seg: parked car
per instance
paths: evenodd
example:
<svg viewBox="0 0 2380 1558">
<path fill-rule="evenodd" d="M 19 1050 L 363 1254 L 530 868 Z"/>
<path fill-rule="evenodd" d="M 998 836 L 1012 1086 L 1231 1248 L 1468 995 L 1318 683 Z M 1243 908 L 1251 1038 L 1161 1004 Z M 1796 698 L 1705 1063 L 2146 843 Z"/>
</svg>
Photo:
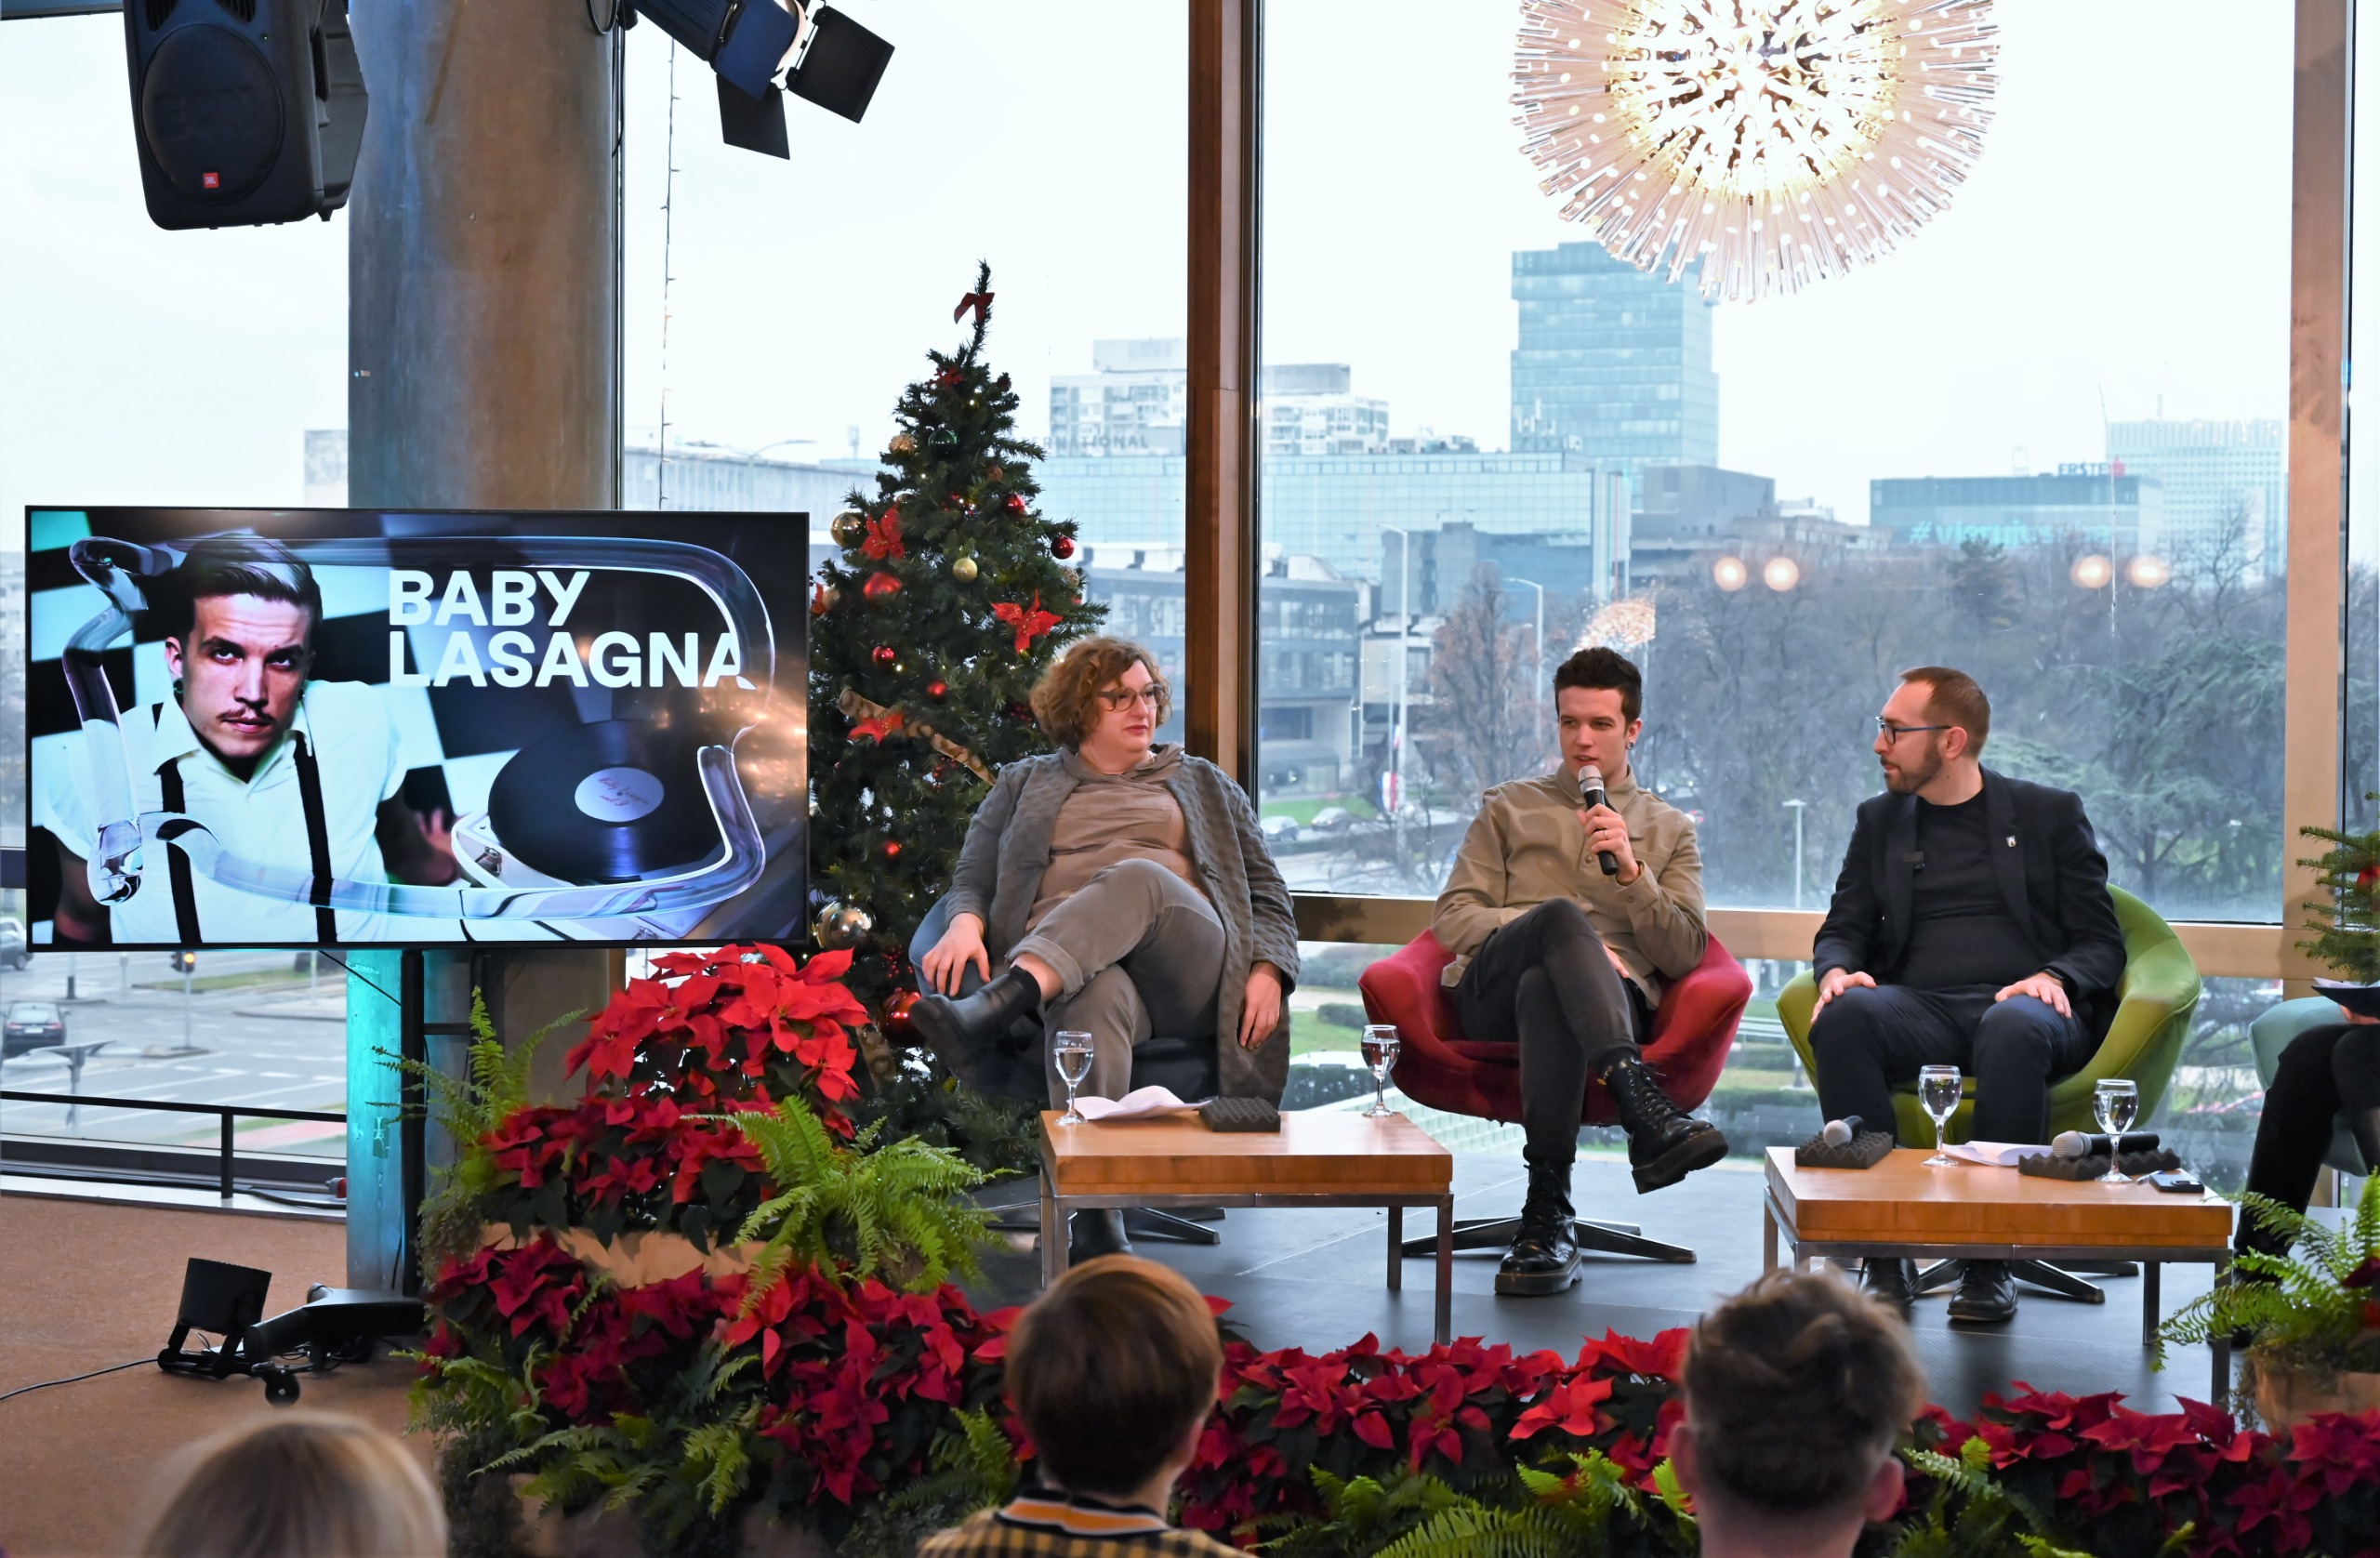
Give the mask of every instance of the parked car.
<svg viewBox="0 0 2380 1558">
<path fill-rule="evenodd" d="M 62 1044 L 67 1038 L 63 1012 L 59 1006 L 46 1002 L 21 1001 L 11 1003 L 0 1022 L 0 1058 L 14 1056 L 35 1049 Z"/>
<path fill-rule="evenodd" d="M 22 970 L 30 961 L 30 953 L 23 926 L 14 919 L 0 918 L 0 964 L 13 970 Z"/>
<path fill-rule="evenodd" d="M 1345 808 L 1337 806 L 1323 807 L 1315 813 L 1311 825 L 1316 832 L 1332 833 L 1342 831 L 1351 826 L 1355 819 Z"/>
<path fill-rule="evenodd" d="M 1263 836 L 1268 843 L 1284 844 L 1296 841 L 1302 830 L 1295 819 L 1283 815 L 1267 815 L 1262 819 L 1260 825 Z"/>
</svg>

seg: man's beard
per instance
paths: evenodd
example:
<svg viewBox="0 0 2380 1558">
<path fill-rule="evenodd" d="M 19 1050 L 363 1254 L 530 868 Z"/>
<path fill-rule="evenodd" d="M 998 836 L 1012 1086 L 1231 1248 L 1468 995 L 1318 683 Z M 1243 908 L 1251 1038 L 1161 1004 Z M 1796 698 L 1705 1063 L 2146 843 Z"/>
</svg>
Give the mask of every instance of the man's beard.
<svg viewBox="0 0 2380 1558">
<path fill-rule="evenodd" d="M 1888 789 L 1895 794 L 1912 794 L 1921 790 L 1938 774 L 1943 760 L 1939 750 L 1929 742 L 1925 757 L 1921 762 L 1885 768 L 1884 774 Z"/>
</svg>

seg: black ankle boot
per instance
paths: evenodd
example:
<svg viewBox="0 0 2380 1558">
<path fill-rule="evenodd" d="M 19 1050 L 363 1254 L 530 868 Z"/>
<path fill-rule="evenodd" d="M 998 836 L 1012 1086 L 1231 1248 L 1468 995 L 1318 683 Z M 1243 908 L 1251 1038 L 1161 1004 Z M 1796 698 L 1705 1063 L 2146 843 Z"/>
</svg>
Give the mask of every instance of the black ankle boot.
<svg viewBox="0 0 2380 1558">
<path fill-rule="evenodd" d="M 1655 1075 L 1641 1060 L 1631 1057 L 1609 1066 L 1602 1079 L 1614 1099 L 1622 1127 L 1630 1138 L 1630 1156 L 1636 1190 L 1643 1195 L 1680 1182 L 1687 1173 L 1716 1164 L 1726 1156 L 1728 1143 L 1714 1125 L 1687 1116 L 1663 1092 Z"/>
<path fill-rule="evenodd" d="M 1070 1265 L 1106 1255 L 1127 1255 L 1132 1252 L 1126 1232 L 1123 1212 L 1118 1208 L 1076 1210 L 1071 1216 L 1068 1260 Z"/>
<path fill-rule="evenodd" d="M 1031 973 L 1013 968 L 969 996 L 955 999 L 932 991 L 924 992 L 911 1009 L 911 1027 L 959 1081 L 980 1089 L 989 1075 L 1009 1028 L 1019 1020 L 1038 1014 L 1042 1005 L 1038 984 Z"/>
<path fill-rule="evenodd" d="M 1573 1210 L 1568 1195 L 1571 1164 L 1542 1161 L 1528 1159 L 1529 1183 L 1518 1230 L 1495 1278 L 1495 1291 L 1501 1296 L 1537 1296 L 1563 1292 L 1579 1280 L 1580 1261 L 1572 1228 Z"/>
</svg>

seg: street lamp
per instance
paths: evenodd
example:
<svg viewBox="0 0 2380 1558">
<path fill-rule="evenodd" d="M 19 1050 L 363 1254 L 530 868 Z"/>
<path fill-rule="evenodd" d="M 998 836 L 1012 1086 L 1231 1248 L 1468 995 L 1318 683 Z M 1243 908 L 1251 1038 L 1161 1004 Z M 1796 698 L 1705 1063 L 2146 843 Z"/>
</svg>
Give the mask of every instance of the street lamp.
<svg viewBox="0 0 2380 1558">
<path fill-rule="evenodd" d="M 1394 533 L 1400 536 L 1400 592 L 1396 685 L 1397 693 L 1391 721 L 1392 817 L 1398 874 L 1403 874 L 1407 861 L 1404 815 L 1402 772 L 1409 669 L 1410 533 L 1402 527 L 1382 526 L 1383 534 Z"/>
<path fill-rule="evenodd" d="M 1545 591 L 1541 585 L 1527 579 L 1513 577 L 1506 582 L 1529 588 L 1536 592 L 1533 643 L 1535 657 L 1535 667 L 1532 699 L 1542 694 L 1544 686 L 1543 648 L 1543 635 Z"/>
<path fill-rule="evenodd" d="M 1783 805 L 1794 811 L 1794 856 L 1793 907 L 1798 911 L 1803 908 L 1804 836 L 1804 817 L 1807 802 L 1797 799 L 1785 801 Z"/>
</svg>

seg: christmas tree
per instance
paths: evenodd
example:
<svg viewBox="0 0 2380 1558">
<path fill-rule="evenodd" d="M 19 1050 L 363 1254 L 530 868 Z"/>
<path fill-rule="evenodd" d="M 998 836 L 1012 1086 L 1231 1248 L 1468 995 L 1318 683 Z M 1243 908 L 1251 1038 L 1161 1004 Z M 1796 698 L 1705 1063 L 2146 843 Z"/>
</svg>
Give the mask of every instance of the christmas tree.
<svg viewBox="0 0 2380 1558">
<path fill-rule="evenodd" d="M 819 944 L 855 950 L 849 984 L 869 1008 L 880 1035 L 862 1034 L 879 1086 L 878 1108 L 893 1129 L 965 1145 L 993 1126 L 979 1102 L 959 1102 L 907 1040 L 905 1008 L 915 997 L 907 942 L 948 884 L 968 825 L 1003 764 L 1051 748 L 1029 709 L 1029 694 L 1062 646 L 1098 624 L 1105 608 L 1084 603 L 1073 523 L 1043 517 L 1031 470 L 1042 449 L 1015 436 L 1016 396 L 1008 374 L 992 372 L 983 352 L 994 297 L 987 263 L 952 313 L 954 323 L 972 312 L 972 332 L 955 353 L 928 352 L 932 370 L 904 390 L 874 495 L 855 491 L 830 528 L 836 547 L 811 605 L 812 878 Z"/>
<path fill-rule="evenodd" d="M 2351 833 L 2311 825 L 2301 827 L 2300 834 L 2334 846 L 2320 858 L 2297 862 L 2320 872 L 2318 890 L 2330 897 L 2329 906 L 2312 900 L 2303 905 L 2309 915 L 2305 928 L 2316 933 L 2311 940 L 2297 943 L 2298 949 L 2323 961 L 2341 978 L 2360 983 L 2380 983 L 2380 831 Z M 2367 795 L 2366 800 L 2380 799 L 2380 796 Z"/>
</svg>

